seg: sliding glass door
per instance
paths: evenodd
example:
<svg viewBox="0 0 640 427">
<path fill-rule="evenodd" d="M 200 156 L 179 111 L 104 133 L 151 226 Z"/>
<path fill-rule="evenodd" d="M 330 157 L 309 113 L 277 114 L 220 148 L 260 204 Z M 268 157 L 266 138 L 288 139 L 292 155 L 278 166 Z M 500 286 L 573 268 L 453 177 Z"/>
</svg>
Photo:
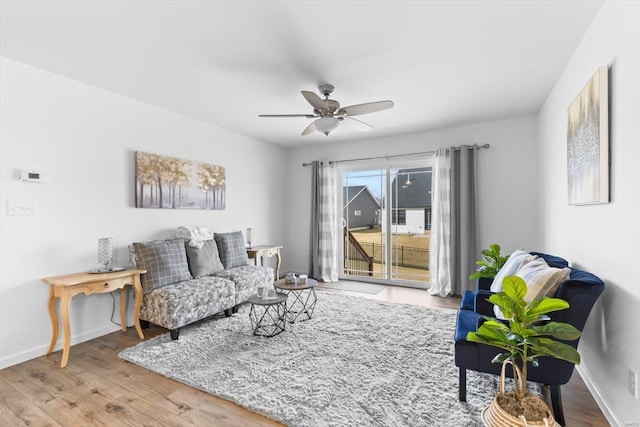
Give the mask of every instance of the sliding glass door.
<svg viewBox="0 0 640 427">
<path fill-rule="evenodd" d="M 349 279 L 427 287 L 430 281 L 429 270 L 429 250 L 431 219 L 431 164 L 427 159 L 412 163 L 364 165 L 340 168 L 341 178 L 340 204 L 342 214 L 341 277 Z"/>
</svg>

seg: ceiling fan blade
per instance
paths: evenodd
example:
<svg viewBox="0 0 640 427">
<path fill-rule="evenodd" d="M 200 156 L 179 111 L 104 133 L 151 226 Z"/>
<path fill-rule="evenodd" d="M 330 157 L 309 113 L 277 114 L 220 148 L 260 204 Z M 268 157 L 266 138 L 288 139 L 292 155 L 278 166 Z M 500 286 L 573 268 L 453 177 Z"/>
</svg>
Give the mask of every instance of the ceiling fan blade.
<svg viewBox="0 0 640 427">
<path fill-rule="evenodd" d="M 384 101 L 373 102 L 367 103 L 354 105 L 341 108 L 338 112 L 340 114 L 345 114 L 348 116 L 352 116 L 366 114 L 375 112 L 391 108 L 395 105 L 391 100 L 386 100 Z"/>
<path fill-rule="evenodd" d="M 314 109 L 319 110 L 325 112 L 327 111 L 327 106 L 325 102 L 316 94 L 313 92 L 305 91 L 301 91 L 302 94 L 305 98 L 314 108 Z"/>
<path fill-rule="evenodd" d="M 347 116 L 339 118 L 344 125 L 350 129 L 362 132 L 368 132 L 372 130 L 373 126 L 360 120 Z"/>
<path fill-rule="evenodd" d="M 272 114 L 274 115 L 266 114 L 260 114 L 259 117 L 302 117 L 311 118 L 318 117 L 318 116 L 311 114 Z"/>
<path fill-rule="evenodd" d="M 316 131 L 315 125 L 315 121 L 305 128 L 301 135 L 304 136 L 308 135 Z"/>
</svg>

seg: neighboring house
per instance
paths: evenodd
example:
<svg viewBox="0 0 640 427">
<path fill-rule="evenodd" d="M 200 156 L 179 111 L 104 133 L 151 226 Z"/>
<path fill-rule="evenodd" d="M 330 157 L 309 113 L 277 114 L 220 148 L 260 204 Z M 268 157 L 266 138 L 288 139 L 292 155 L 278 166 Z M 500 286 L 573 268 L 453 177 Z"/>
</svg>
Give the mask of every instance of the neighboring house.
<svg viewBox="0 0 640 427">
<path fill-rule="evenodd" d="M 366 186 L 358 185 L 360 186 L 349 186 L 343 187 L 343 218 L 346 222 L 349 229 L 375 226 L 379 224 L 380 212 L 379 214 L 380 207 L 379 203 Z"/>
<path fill-rule="evenodd" d="M 432 184 L 432 167 L 420 167 L 422 168 L 399 169 L 396 175 L 392 182 L 390 204 L 392 206 L 391 217 L 393 232 L 398 233 L 413 233 L 420 234 L 427 230 L 431 230 L 432 208 L 431 192 Z M 386 228 L 386 224 L 383 224 L 383 233 Z M 407 180 L 411 183 L 407 185 Z"/>
</svg>

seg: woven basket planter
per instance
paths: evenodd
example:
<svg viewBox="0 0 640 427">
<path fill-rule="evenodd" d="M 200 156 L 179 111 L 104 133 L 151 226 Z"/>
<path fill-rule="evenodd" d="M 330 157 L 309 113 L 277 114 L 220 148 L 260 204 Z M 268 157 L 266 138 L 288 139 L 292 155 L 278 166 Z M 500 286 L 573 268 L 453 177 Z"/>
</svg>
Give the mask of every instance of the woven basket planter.
<svg viewBox="0 0 640 427">
<path fill-rule="evenodd" d="M 504 410 L 498 403 L 498 395 L 496 395 L 491 404 L 482 411 L 482 419 L 485 425 L 489 427 L 553 427 L 557 425 L 553 417 L 552 411 L 548 410 L 549 416 L 542 421 L 529 421 L 522 415 L 515 417 Z M 518 366 L 510 361 L 505 361 L 502 366 L 500 378 L 500 387 L 499 394 L 505 394 L 505 369 L 507 364 L 511 364 L 514 371 L 514 382 L 516 391 L 523 388 L 522 374 Z M 529 395 L 528 399 L 535 399 L 545 406 L 548 406 L 541 399 L 535 396 Z"/>
</svg>

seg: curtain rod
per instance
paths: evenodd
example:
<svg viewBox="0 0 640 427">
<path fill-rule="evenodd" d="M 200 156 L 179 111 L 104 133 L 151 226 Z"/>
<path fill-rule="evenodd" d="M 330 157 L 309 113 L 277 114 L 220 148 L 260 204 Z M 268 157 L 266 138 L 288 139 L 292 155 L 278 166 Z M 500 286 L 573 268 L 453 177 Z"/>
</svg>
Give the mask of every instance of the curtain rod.
<svg viewBox="0 0 640 427">
<path fill-rule="evenodd" d="M 359 161 L 372 160 L 383 159 L 387 159 L 399 157 L 403 157 L 419 155 L 426 155 L 435 154 L 437 150 L 430 150 L 432 151 L 410 153 L 406 154 L 402 154 L 394 155 L 371 157 L 365 158 L 347 159 L 332 161 L 329 162 L 330 164 L 335 163 L 335 164 Z M 478 148 L 488 148 L 491 146 L 487 143 L 488 144 L 479 145 L 475 144 L 471 146 L 466 146 L 469 148 L 475 147 Z M 312 162 L 302 163 L 303 168 L 312 165 Z M 452 148 L 457 151 L 461 150 L 463 146 L 457 146 Z"/>
</svg>

